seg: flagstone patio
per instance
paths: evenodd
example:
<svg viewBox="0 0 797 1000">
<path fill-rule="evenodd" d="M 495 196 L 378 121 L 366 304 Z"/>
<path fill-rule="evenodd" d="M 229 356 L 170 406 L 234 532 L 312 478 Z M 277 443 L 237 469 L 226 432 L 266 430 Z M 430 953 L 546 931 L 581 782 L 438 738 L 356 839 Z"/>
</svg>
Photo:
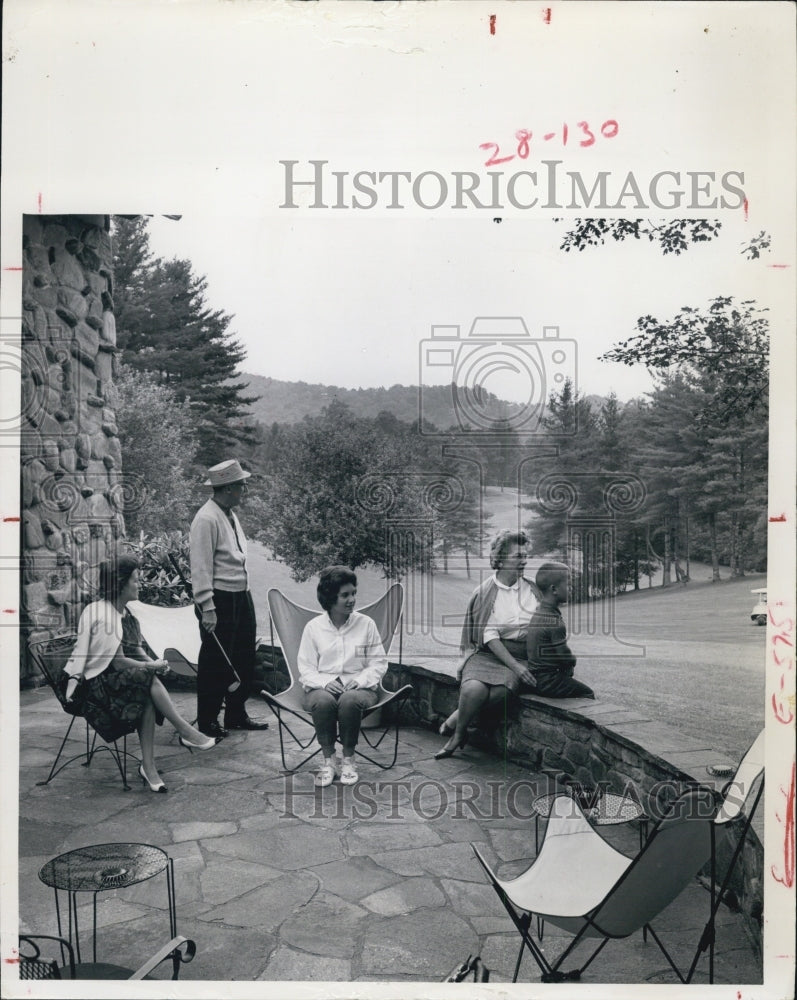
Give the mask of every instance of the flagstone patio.
<svg viewBox="0 0 797 1000">
<path fill-rule="evenodd" d="M 89 844 L 130 841 L 159 845 L 174 859 L 178 932 L 197 941 L 197 957 L 181 971 L 181 979 L 212 981 L 439 981 L 469 954 L 481 954 L 494 982 L 510 982 L 520 939 L 473 856 L 473 842 L 503 876 L 521 871 L 535 852 L 530 805 L 532 797 L 551 790 L 548 779 L 472 747 L 442 762 L 432 759 L 442 739 L 426 729 L 403 729 L 398 762 L 389 772 L 363 764 L 358 786 L 314 789 L 311 771 L 283 774 L 274 724 L 268 732 L 233 733 L 210 753 L 191 755 L 177 744 L 168 726 L 156 733 L 157 759 L 170 793 L 153 796 L 128 767 L 132 790 L 126 793 L 108 753 L 99 753 L 89 769 L 73 764 L 41 787 L 68 721 L 48 688 L 21 692 L 19 816 L 19 913 L 22 932 L 57 933 L 53 891 L 39 881 L 38 871 L 53 856 Z M 100 893 L 97 898 L 98 956 L 135 967 L 169 937 L 165 880 L 155 878 L 126 889 Z M 607 945 L 583 977 L 590 983 L 674 983 L 674 977 L 654 943 L 639 936 Z M 723 907 L 718 922 L 715 982 L 728 984 L 761 983 L 762 967 L 739 916 Z M 656 922 L 678 962 L 689 961 L 707 915 L 708 894 L 698 879 Z M 602 828 L 608 840 L 629 855 L 638 849 L 638 828 L 628 825 Z M 78 912 L 84 953 L 91 938 L 91 896 L 87 892 Z M 520 982 L 540 982 L 539 971 L 527 955 L 520 970 Z M 543 947 L 554 952 L 565 938 L 546 930 Z M 177 692 L 176 701 L 191 718 L 194 695 Z M 74 753 L 79 752 L 82 733 L 75 725 Z M 695 982 L 708 981 L 704 959 Z"/>
</svg>

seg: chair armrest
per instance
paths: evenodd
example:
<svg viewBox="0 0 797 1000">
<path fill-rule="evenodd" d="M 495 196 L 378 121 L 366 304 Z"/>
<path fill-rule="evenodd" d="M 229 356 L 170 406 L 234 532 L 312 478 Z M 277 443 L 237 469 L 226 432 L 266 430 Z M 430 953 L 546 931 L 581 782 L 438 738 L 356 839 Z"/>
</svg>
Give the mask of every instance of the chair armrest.
<svg viewBox="0 0 797 1000">
<path fill-rule="evenodd" d="M 189 962 L 194 958 L 196 951 L 196 944 L 193 940 L 180 936 L 175 936 L 142 966 L 129 976 L 129 980 L 142 980 L 160 964 L 168 958 L 177 950 L 180 964 Z M 180 950 L 185 946 L 184 951 Z"/>
</svg>

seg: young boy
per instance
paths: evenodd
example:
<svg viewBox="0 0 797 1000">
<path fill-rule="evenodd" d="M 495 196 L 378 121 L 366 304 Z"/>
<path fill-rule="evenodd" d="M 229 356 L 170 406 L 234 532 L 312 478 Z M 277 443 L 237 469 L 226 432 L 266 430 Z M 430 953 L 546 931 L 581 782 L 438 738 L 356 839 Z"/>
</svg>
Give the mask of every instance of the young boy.
<svg viewBox="0 0 797 1000">
<path fill-rule="evenodd" d="M 543 697 L 558 698 L 594 698 L 593 690 L 573 677 L 576 658 L 566 643 L 566 628 L 559 607 L 568 601 L 569 579 L 569 568 L 563 563 L 547 562 L 540 567 L 536 575 L 536 585 L 543 596 L 530 621 L 527 632 L 527 656 L 529 668 L 537 680 L 537 686 L 530 691 Z"/>
</svg>

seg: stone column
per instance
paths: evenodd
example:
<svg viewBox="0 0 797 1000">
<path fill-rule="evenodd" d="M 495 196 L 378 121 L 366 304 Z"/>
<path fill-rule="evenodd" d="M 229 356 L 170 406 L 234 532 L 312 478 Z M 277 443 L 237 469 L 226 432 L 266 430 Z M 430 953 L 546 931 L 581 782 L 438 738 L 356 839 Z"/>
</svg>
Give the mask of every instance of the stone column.
<svg viewBox="0 0 797 1000">
<path fill-rule="evenodd" d="M 21 619 L 23 642 L 73 628 L 96 580 L 96 567 L 115 547 L 124 530 L 121 499 L 121 449 L 114 412 L 113 377 L 118 362 L 113 311 L 113 267 L 109 216 L 25 216 L 23 226 L 23 281 L 21 338 L 21 413 L 20 417 L 21 505 Z M 23 651 L 22 678 L 28 677 L 29 668 Z"/>
</svg>

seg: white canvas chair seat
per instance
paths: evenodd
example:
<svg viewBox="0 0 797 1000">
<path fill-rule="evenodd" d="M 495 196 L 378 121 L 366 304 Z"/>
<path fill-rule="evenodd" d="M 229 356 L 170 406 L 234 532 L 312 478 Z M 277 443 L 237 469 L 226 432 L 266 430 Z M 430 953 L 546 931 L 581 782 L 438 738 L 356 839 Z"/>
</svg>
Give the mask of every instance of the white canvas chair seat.
<svg viewBox="0 0 797 1000">
<path fill-rule="evenodd" d="M 560 926 L 570 923 L 563 918 L 579 918 L 596 907 L 631 863 L 631 859 L 611 847 L 590 825 L 576 802 L 568 794 L 555 797 L 552 804 L 546 833 L 540 854 L 533 865 L 514 880 L 496 880 L 517 909 L 532 911 Z M 561 878 L 561 871 L 567 871 L 567 878 Z"/>
<path fill-rule="evenodd" d="M 308 750 L 316 740 L 311 714 L 304 706 L 304 694 L 299 678 L 297 656 L 304 627 L 321 612 L 306 608 L 290 600 L 276 588 L 271 588 L 267 596 L 271 622 L 290 673 L 290 686 L 284 691 L 273 695 L 264 690 L 260 692 L 277 718 L 283 767 L 287 770 L 297 770 L 322 751 L 319 745 L 292 767 L 288 765 L 285 752 L 285 739 L 288 735 L 302 751 Z M 380 683 L 377 703 L 363 713 L 364 721 L 392 704 L 395 708 L 395 722 L 375 727 L 370 733 L 363 727 L 361 737 L 372 750 L 378 749 L 389 732 L 394 731 L 392 758 L 388 764 L 357 748 L 357 755 L 383 769 L 391 768 L 397 759 L 399 730 L 399 708 L 413 690 L 409 684 L 394 692 L 387 689 Z M 375 622 L 387 654 L 403 610 L 403 588 L 397 583 L 391 586 L 379 600 L 358 610 Z M 291 725 L 291 721 L 304 724 L 304 731 L 299 734 Z"/>
<path fill-rule="evenodd" d="M 130 601 L 127 607 L 139 621 L 143 638 L 158 658 L 166 659 L 174 672 L 185 676 L 196 675 L 198 659 L 201 642 L 199 627 L 193 604 L 181 607 L 163 607 L 150 605 L 139 601 Z"/>
<path fill-rule="evenodd" d="M 611 848 L 589 824 L 577 803 L 568 795 L 557 796 L 552 803 L 551 816 L 540 853 L 525 872 L 513 880 L 499 880 L 477 848 L 472 848 L 520 934 L 521 942 L 513 979 L 516 983 L 524 950 L 528 948 L 541 970 L 543 982 L 556 982 L 579 977 L 611 938 L 626 938 L 641 928 L 649 931 L 681 981 L 686 982 L 649 922 L 680 895 L 710 858 L 712 821 L 715 811 L 713 795 L 706 787 L 688 790 L 676 800 L 658 824 L 636 858 L 630 859 Z M 532 917 L 540 917 L 575 936 L 557 960 L 550 960 L 530 935 Z M 601 938 L 599 945 L 579 968 L 565 974 L 559 969 L 583 938 Z"/>
<path fill-rule="evenodd" d="M 716 915 L 722 902 L 741 853 L 764 789 L 765 743 L 765 730 L 761 730 L 758 736 L 743 757 L 733 778 L 726 783 L 723 790 L 723 798 L 712 827 L 710 882 L 711 901 L 708 920 L 701 935 L 686 981 L 690 981 L 702 953 L 709 950 L 709 982 L 713 984 L 715 932 Z M 726 837 L 731 823 L 743 817 L 744 820 L 722 882 L 717 890 L 717 857 L 719 844 Z M 752 807 L 746 808 L 752 798 Z"/>
</svg>

